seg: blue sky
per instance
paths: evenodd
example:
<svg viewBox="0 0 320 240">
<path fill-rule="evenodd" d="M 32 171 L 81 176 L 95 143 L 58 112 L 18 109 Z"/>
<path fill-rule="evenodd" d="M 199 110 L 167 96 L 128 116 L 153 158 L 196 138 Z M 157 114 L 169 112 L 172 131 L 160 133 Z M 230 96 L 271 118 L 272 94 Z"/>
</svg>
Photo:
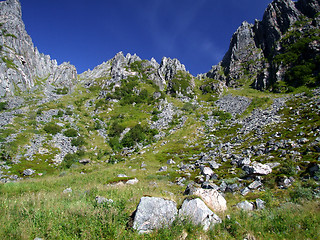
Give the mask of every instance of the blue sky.
<svg viewBox="0 0 320 240">
<path fill-rule="evenodd" d="M 79 74 L 110 59 L 119 51 L 126 53 L 136 54 L 143 59 L 149 59 L 153 57 L 160 63 L 163 56 L 179 59 L 193 75 L 209 71 L 211 67 L 220 61 L 227 50 L 232 35 L 241 24 L 245 20 L 253 24 L 255 19 L 261 20 L 265 9 L 272 0 L 111 0 L 20 0 L 22 6 L 23 18 L 27 31 L 32 38 L 39 51 L 50 55 L 60 63 L 67 61 L 76 66 Z"/>
</svg>

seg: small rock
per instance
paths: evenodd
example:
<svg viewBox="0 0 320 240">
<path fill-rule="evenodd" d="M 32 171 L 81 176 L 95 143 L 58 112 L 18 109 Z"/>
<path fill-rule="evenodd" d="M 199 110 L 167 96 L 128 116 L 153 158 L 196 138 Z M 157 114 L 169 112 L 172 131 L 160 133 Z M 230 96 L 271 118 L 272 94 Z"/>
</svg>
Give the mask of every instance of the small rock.
<svg viewBox="0 0 320 240">
<path fill-rule="evenodd" d="M 258 210 L 266 208 L 265 207 L 265 202 L 264 201 L 260 199 L 256 199 L 255 206 L 256 204 L 256 209 Z"/>
<path fill-rule="evenodd" d="M 228 192 L 234 193 L 235 192 L 239 190 L 239 188 L 238 184 L 234 183 L 236 184 L 228 185 L 228 186 L 225 191 Z"/>
<path fill-rule="evenodd" d="M 186 217 L 189 218 L 196 225 L 200 224 L 203 225 L 203 229 L 206 231 L 208 230 L 210 226 L 217 223 L 221 223 L 221 219 L 214 213 L 209 209 L 201 199 L 198 198 L 190 200 L 186 199 L 183 203 L 181 208 L 179 211 L 179 215 L 182 219 Z"/>
<path fill-rule="evenodd" d="M 78 163 L 85 165 L 90 163 L 91 162 L 90 159 L 83 159 L 78 161 L 80 162 Z"/>
<path fill-rule="evenodd" d="M 249 201 L 245 201 L 238 203 L 236 206 L 241 209 L 247 211 L 252 211 L 254 208 L 253 204 L 248 202 Z"/>
<path fill-rule="evenodd" d="M 34 174 L 35 172 L 35 170 L 31 169 L 27 169 L 23 171 L 23 175 L 26 176 L 30 176 Z"/>
<path fill-rule="evenodd" d="M 201 188 L 206 189 L 214 189 L 218 190 L 219 188 L 216 184 L 207 182 L 203 182 L 205 183 L 202 183 Z"/>
<path fill-rule="evenodd" d="M 172 165 L 177 163 L 171 159 L 170 158 L 167 162 L 167 164 Z"/>
<path fill-rule="evenodd" d="M 211 177 L 214 173 L 212 169 L 208 167 L 204 167 L 201 169 L 201 173 L 202 175 Z"/>
<path fill-rule="evenodd" d="M 220 164 L 219 164 L 214 161 L 210 161 L 209 164 L 211 169 L 217 169 L 222 165 Z"/>
<path fill-rule="evenodd" d="M 117 178 L 127 178 L 128 176 L 124 174 L 119 174 L 118 173 Z"/>
<path fill-rule="evenodd" d="M 158 171 L 158 172 L 162 172 L 167 171 L 167 166 L 165 166 L 161 167 Z"/>
<path fill-rule="evenodd" d="M 139 181 L 137 178 L 133 178 L 135 179 L 131 179 L 126 182 L 126 184 L 133 185 L 137 184 Z"/>
<path fill-rule="evenodd" d="M 251 192 L 249 188 L 248 187 L 244 187 L 246 188 L 243 188 L 240 192 L 242 196 L 244 196 Z"/>
<path fill-rule="evenodd" d="M 261 185 L 262 187 L 262 183 L 259 181 L 255 181 L 251 183 L 248 187 L 250 189 L 256 189 L 260 187 Z"/>
<path fill-rule="evenodd" d="M 68 189 L 63 190 L 63 193 L 72 193 L 72 189 L 70 188 L 66 188 Z"/>
<path fill-rule="evenodd" d="M 142 162 L 140 167 L 143 168 L 147 167 L 147 165 L 143 162 Z"/>
<path fill-rule="evenodd" d="M 108 203 L 109 204 L 113 203 L 113 200 L 112 199 L 108 199 L 100 196 L 96 196 L 96 198 L 95 199 L 98 204 Z"/>
</svg>

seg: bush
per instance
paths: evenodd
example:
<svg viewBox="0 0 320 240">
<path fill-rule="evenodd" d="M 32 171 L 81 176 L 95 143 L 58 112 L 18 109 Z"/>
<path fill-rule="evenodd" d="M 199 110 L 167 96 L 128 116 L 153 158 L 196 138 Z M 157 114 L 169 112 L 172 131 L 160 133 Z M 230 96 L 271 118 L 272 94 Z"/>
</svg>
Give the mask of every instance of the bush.
<svg viewBox="0 0 320 240">
<path fill-rule="evenodd" d="M 77 137 L 78 136 L 78 132 L 74 129 L 70 129 L 66 130 L 63 134 L 67 137 Z"/>
<path fill-rule="evenodd" d="M 213 111 L 212 116 L 217 116 L 220 121 L 224 121 L 228 120 L 232 118 L 232 115 L 230 113 L 222 111 L 220 111 L 216 110 L 218 111 Z"/>
<path fill-rule="evenodd" d="M 0 111 L 6 110 L 7 108 L 7 102 L 0 102 Z"/>
<path fill-rule="evenodd" d="M 311 188 L 301 187 L 303 186 L 299 186 L 294 189 L 294 190 L 290 192 L 290 196 L 293 202 L 300 202 L 304 200 L 312 200 L 313 198 L 313 192 Z"/>
<path fill-rule="evenodd" d="M 62 130 L 62 129 L 59 125 L 52 123 L 50 123 L 44 126 L 44 130 L 46 133 L 54 135 L 61 132 Z"/>
<path fill-rule="evenodd" d="M 78 147 L 82 146 L 86 144 L 84 137 L 80 136 L 71 140 L 71 145 L 74 146 Z"/>
<path fill-rule="evenodd" d="M 196 110 L 197 107 L 194 105 L 188 102 L 184 104 L 182 108 L 182 110 L 188 112 L 192 112 L 192 111 Z"/>
<path fill-rule="evenodd" d="M 125 127 L 121 126 L 119 121 L 117 120 L 115 121 L 114 121 L 109 130 L 109 136 L 112 137 L 120 137 L 120 135 L 125 129 Z"/>
</svg>

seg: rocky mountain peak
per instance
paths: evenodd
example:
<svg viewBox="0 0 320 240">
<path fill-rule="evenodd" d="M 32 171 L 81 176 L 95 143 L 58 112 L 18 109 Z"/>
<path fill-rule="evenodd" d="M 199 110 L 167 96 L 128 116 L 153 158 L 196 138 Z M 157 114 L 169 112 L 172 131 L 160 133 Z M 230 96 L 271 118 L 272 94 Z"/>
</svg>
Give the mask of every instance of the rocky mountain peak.
<svg viewBox="0 0 320 240">
<path fill-rule="evenodd" d="M 173 59 L 165 57 L 163 57 L 158 71 L 160 75 L 165 81 L 170 80 L 176 75 L 178 71 L 186 71 L 185 65 L 181 64 L 179 60 L 177 59 Z"/>
<path fill-rule="evenodd" d="M 75 67 L 68 63 L 64 63 L 59 66 L 56 60 L 51 60 L 50 56 L 39 53 L 38 49 L 34 47 L 31 37 L 27 33 L 21 17 L 21 3 L 17 0 L 9 0 L 0 2 L 0 31 L 0 44 L 1 48 L 0 55 L 0 97 L 13 96 L 18 90 L 23 92 L 35 88 L 35 81 L 40 79 L 42 87 L 49 89 L 56 87 L 71 87 L 77 78 L 77 72 Z"/>
<path fill-rule="evenodd" d="M 10 15 L 14 15 L 20 18 L 21 18 L 22 14 L 21 5 L 19 1 L 17 0 L 9 0 L 1 2 L 0 3 L 1 15 L 4 14 Z"/>
<path fill-rule="evenodd" d="M 319 41 L 317 13 L 319 13 L 320 7 L 320 0 L 300 0 L 296 2 L 289 0 L 274 0 L 266 9 L 261 21 L 256 20 L 254 25 L 244 21 L 233 35 L 230 42 L 230 46 L 228 51 L 221 62 L 217 66 L 213 66 L 206 76 L 217 80 L 224 81 L 228 86 L 235 87 L 250 83 L 252 87 L 262 90 L 269 88 L 279 82 L 289 81 L 287 72 L 296 65 L 310 61 L 311 58 L 315 58 L 319 53 L 317 46 Z M 300 54 L 292 53 L 296 58 L 281 63 L 280 59 L 286 59 L 285 52 L 301 50 Z M 302 66 L 310 75 L 309 79 L 314 78 L 318 71 L 316 67 L 309 68 L 312 64 L 308 67 Z M 300 44 L 293 46 L 297 41 L 302 41 Z M 301 40 L 304 35 L 305 40 Z M 295 77 L 293 78 L 300 78 L 303 76 Z M 310 81 L 306 78 L 305 82 Z M 296 59 L 300 56 L 300 60 Z M 310 37 L 312 36 L 312 43 Z"/>
</svg>

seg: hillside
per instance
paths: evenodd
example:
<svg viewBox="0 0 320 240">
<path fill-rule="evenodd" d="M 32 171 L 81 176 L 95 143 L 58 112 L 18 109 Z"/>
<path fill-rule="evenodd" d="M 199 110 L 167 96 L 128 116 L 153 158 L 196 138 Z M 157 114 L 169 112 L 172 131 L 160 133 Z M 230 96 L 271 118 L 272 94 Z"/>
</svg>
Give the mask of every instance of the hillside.
<svg viewBox="0 0 320 240">
<path fill-rule="evenodd" d="M 41 54 L 34 46 L 21 18 L 21 6 L 18 0 L 7 0 L 0 3 L 0 175 L 1 239 L 239 239 L 315 239 L 319 236 L 320 158 L 319 17 L 320 4 L 318 0 L 300 0 L 296 2 L 275 0 L 267 8 L 262 21 L 257 21 L 254 25 L 244 22 L 232 37 L 229 50 L 219 65 L 213 67 L 208 73 L 192 76 L 179 60 L 164 57 L 160 63 L 155 60 L 142 60 L 136 55 L 120 53 L 93 69 L 78 75 L 75 67 L 68 63 L 58 64 L 47 55 Z"/>
</svg>

